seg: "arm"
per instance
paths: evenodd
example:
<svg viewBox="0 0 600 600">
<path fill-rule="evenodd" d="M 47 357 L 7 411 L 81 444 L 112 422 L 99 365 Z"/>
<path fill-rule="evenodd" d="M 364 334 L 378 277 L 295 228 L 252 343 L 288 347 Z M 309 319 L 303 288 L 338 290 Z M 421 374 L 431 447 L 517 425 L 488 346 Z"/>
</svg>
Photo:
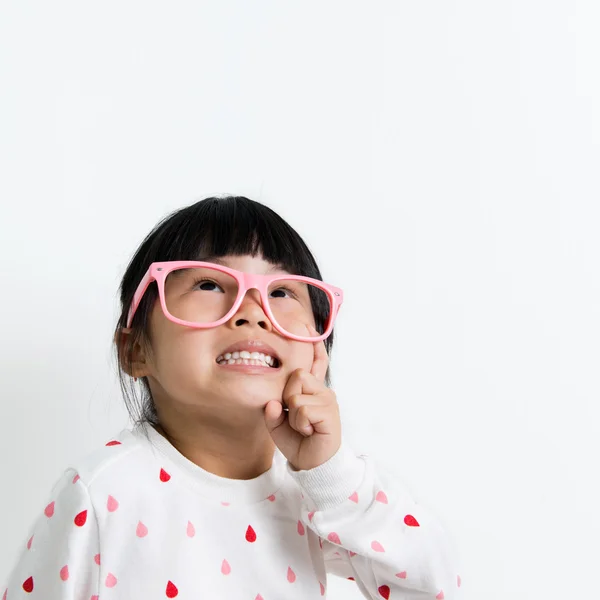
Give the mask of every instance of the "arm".
<svg viewBox="0 0 600 600">
<path fill-rule="evenodd" d="M 288 471 L 301 487 L 304 496 L 302 515 L 304 522 L 320 536 L 327 571 L 340 576 L 354 579 L 365 597 L 370 599 L 415 600 L 451 600 L 461 598 L 458 556 L 453 542 L 438 519 L 425 507 L 416 502 L 396 477 L 376 468 L 374 463 L 365 455 L 357 457 L 343 441 L 338 452 L 326 462 L 313 469 L 296 472 L 288 463 Z"/>
<path fill-rule="evenodd" d="M 99 563 L 99 542 L 98 527 L 94 510 L 86 487 L 73 469 L 67 469 L 54 486 L 48 503 L 34 523 L 32 535 L 24 546 L 2 592 L 9 600 L 28 597 L 32 592 L 46 600 L 70 600 L 89 599 L 98 593 Z"/>
</svg>

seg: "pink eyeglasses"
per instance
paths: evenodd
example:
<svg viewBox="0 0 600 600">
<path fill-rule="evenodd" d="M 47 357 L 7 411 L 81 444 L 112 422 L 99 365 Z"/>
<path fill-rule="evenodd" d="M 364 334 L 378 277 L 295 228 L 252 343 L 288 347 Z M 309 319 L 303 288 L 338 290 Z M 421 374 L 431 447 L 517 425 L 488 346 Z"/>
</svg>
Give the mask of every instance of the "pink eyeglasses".
<svg viewBox="0 0 600 600">
<path fill-rule="evenodd" d="M 147 288 L 153 280 L 157 282 L 160 301 L 164 315 L 173 322 L 193 328 L 209 328 L 216 327 L 226 322 L 237 312 L 248 289 L 257 289 L 260 295 L 262 307 L 275 329 L 284 336 L 297 341 L 315 342 L 323 340 L 329 336 L 343 300 L 343 291 L 337 287 L 309 277 L 287 274 L 265 275 L 243 272 L 211 262 L 193 261 L 167 261 L 152 263 L 138 286 L 128 313 L 126 328 L 130 328 L 135 313 Z M 312 325 L 314 301 L 326 312 L 325 331 L 319 335 L 301 335 L 297 332 L 308 331 L 307 322 Z M 269 297 L 282 292 L 287 296 Z"/>
</svg>

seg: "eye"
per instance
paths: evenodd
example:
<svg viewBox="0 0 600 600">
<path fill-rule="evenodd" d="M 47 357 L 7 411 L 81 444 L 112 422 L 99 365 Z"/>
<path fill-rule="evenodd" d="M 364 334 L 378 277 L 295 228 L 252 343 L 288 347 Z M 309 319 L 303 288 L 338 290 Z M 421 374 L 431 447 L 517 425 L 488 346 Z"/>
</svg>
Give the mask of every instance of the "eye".
<svg viewBox="0 0 600 600">
<path fill-rule="evenodd" d="M 203 284 L 200 286 L 202 291 L 218 291 L 214 288 L 217 288 L 222 292 L 224 292 L 221 286 L 220 286 L 215 282 L 209 279 L 200 279 L 195 282 L 194 287 L 198 286 L 199 284 Z"/>
<path fill-rule="evenodd" d="M 284 294 L 289 294 L 288 298 L 289 297 L 294 298 L 296 297 L 294 293 L 292 291 L 285 287 L 281 287 L 274 290 L 272 290 L 271 294 L 275 294 L 280 292 Z M 282 298 L 287 297 L 284 295 L 277 295 L 276 298 Z"/>
</svg>

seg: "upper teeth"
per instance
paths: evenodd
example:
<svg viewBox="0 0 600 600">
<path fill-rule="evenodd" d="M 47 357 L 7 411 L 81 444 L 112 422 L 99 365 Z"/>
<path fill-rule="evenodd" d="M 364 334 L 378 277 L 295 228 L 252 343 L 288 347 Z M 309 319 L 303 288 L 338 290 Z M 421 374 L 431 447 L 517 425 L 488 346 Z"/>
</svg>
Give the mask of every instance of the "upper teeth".
<svg viewBox="0 0 600 600">
<path fill-rule="evenodd" d="M 237 351 L 232 353 L 226 353 L 217 357 L 217 362 L 226 362 L 229 364 L 239 363 L 240 365 L 244 362 L 251 360 L 263 362 L 270 366 L 273 366 L 276 360 L 270 355 L 258 352 L 241 351 Z"/>
</svg>

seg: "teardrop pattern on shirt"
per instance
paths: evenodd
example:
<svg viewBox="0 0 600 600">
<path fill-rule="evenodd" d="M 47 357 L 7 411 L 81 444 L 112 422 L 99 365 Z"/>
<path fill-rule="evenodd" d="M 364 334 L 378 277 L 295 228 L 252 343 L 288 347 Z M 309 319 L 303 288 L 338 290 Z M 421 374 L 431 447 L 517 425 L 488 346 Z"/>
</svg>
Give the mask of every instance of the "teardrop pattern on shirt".
<svg viewBox="0 0 600 600">
<path fill-rule="evenodd" d="M 377 494 L 375 499 L 377 499 L 375 500 L 384 504 L 388 504 L 388 500 L 386 495 L 381 489 Z"/>
<path fill-rule="evenodd" d="M 246 531 L 245 538 L 247 541 L 252 543 L 256 541 L 257 537 L 255 532 L 251 525 L 249 525 Z"/>
<path fill-rule="evenodd" d="M 379 542 L 375 540 L 371 542 L 371 547 L 374 551 L 379 552 L 385 552 L 384 548 L 383 547 L 380 542 Z"/>
<path fill-rule="evenodd" d="M 108 574 L 105 580 L 105 585 L 110 588 L 115 587 L 117 583 L 117 579 L 112 573 L 108 573 Z"/>
<path fill-rule="evenodd" d="M 189 521 L 188 522 L 186 532 L 187 536 L 191 538 L 194 537 L 196 532 L 195 529 L 194 525 Z"/>
<path fill-rule="evenodd" d="M 81 527 L 86 523 L 87 517 L 87 510 L 83 510 L 75 516 L 74 520 L 74 524 L 79 527 Z"/>
<path fill-rule="evenodd" d="M 257 594 L 257 595 L 254 600 L 264 600 L 264 599 L 261 594 Z"/>
<path fill-rule="evenodd" d="M 34 536 L 32 535 L 30 539 L 28 540 L 27 544 L 27 548 L 28 550 L 31 549 L 32 541 Z"/>
<path fill-rule="evenodd" d="M 457 587 L 460 587 L 461 585 L 461 579 L 460 575 L 457 575 Z"/>
<path fill-rule="evenodd" d="M 60 577 L 62 581 L 67 581 L 69 577 L 69 572 L 68 565 L 64 565 L 60 571 Z"/>
<path fill-rule="evenodd" d="M 221 569 L 222 574 L 227 575 L 231 573 L 231 568 L 227 560 L 225 558 L 222 562 Z"/>
<path fill-rule="evenodd" d="M 441 591 L 436 595 L 436 600 L 444 600 L 444 593 L 445 592 Z"/>
<path fill-rule="evenodd" d="M 98 565 L 100 565 L 100 555 L 99 553 L 94 556 L 94 562 Z"/>
<path fill-rule="evenodd" d="M 55 503 L 53 500 L 52 502 L 48 504 L 45 508 L 44 513 L 46 517 L 50 518 L 52 517 L 54 513 Z"/>
<path fill-rule="evenodd" d="M 357 492 L 356 491 L 351 494 L 348 499 L 352 501 L 353 502 L 358 503 L 359 501 Z"/>
<path fill-rule="evenodd" d="M 287 579 L 290 583 L 294 583 L 296 580 L 296 575 L 292 568 L 288 566 L 287 575 Z"/>
<path fill-rule="evenodd" d="M 162 468 L 161 467 L 159 478 L 160 476 L 160 481 L 165 482 L 167 482 L 171 479 L 171 475 L 168 473 Z"/>
<path fill-rule="evenodd" d="M 390 596 L 390 590 L 389 586 L 385 585 L 381 585 L 378 589 L 379 594 L 384 598 L 388 600 Z"/>
<path fill-rule="evenodd" d="M 309 521 L 313 522 L 312 521 L 313 517 L 316 511 L 312 511 L 308 513 L 308 517 Z"/>
<path fill-rule="evenodd" d="M 121 442 L 116 440 L 112 440 L 105 444 L 105 446 L 110 446 L 121 445 Z"/>
<path fill-rule="evenodd" d="M 305 535 L 305 529 L 303 524 L 299 519 L 297 523 L 297 528 L 298 534 L 302 536 Z"/>
<path fill-rule="evenodd" d="M 274 502 L 276 499 L 275 495 L 273 494 L 269 496 L 268 497 L 267 499 L 272 502 Z"/>
<path fill-rule="evenodd" d="M 407 574 L 406 571 L 401 571 L 403 572 L 396 573 L 396 577 L 400 578 L 405 579 L 407 578 Z"/>
<path fill-rule="evenodd" d="M 178 594 L 178 588 L 169 580 L 166 587 L 166 596 L 169 598 L 175 598 Z"/>
<path fill-rule="evenodd" d="M 27 593 L 31 593 L 33 591 L 34 587 L 34 582 L 33 577 L 30 576 L 30 577 L 23 582 L 22 586 L 23 590 Z"/>
<path fill-rule="evenodd" d="M 73 484 L 75 484 L 80 478 L 79 474 L 76 474 L 72 481 Z"/>
<path fill-rule="evenodd" d="M 415 518 L 415 517 L 409 514 L 404 517 L 404 523 L 409 526 L 412 526 L 419 527 L 420 525 L 416 519 Z"/>
<path fill-rule="evenodd" d="M 321 596 L 325 596 L 325 588 L 323 584 L 319 580 L 320 590 Z"/>
<path fill-rule="evenodd" d="M 7 599 L 7 595 L 8 589 L 6 589 L 2 597 L 2 600 L 6 600 Z"/>
<path fill-rule="evenodd" d="M 332 532 L 328 534 L 327 539 L 335 544 L 340 545 L 341 545 L 341 542 L 338 534 L 334 532 Z"/>
<path fill-rule="evenodd" d="M 139 520 L 136 530 L 136 536 L 141 538 L 145 537 L 148 533 L 148 528 L 140 521 Z"/>
<path fill-rule="evenodd" d="M 109 495 L 107 501 L 107 510 L 110 512 L 115 512 L 119 507 L 119 502 L 111 495 Z"/>
</svg>

